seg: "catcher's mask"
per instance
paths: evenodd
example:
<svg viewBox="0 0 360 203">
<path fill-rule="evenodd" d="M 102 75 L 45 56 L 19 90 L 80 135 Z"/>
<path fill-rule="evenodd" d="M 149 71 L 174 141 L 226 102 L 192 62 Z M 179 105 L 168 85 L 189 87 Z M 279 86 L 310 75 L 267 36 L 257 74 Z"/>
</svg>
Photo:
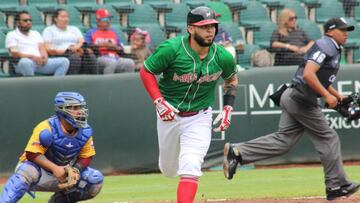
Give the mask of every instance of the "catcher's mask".
<svg viewBox="0 0 360 203">
<path fill-rule="evenodd" d="M 187 17 L 187 25 L 202 26 L 211 24 L 215 24 L 216 30 L 215 36 L 217 34 L 218 30 L 218 26 L 219 22 L 216 19 L 216 13 L 211 9 L 207 7 L 203 6 L 202 6 L 191 10 L 188 14 Z"/>
<path fill-rule="evenodd" d="M 55 111 L 57 115 L 58 116 L 64 119 L 71 125 L 76 128 L 83 128 L 87 126 L 88 111 L 84 97 L 80 94 L 76 92 L 59 92 L 55 97 L 54 101 Z"/>
</svg>

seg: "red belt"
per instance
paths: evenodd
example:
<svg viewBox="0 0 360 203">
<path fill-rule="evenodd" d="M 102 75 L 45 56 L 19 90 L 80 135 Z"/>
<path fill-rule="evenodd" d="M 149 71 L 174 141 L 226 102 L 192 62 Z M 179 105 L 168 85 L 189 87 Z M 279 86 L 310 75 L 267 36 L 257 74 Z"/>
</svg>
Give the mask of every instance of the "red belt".
<svg viewBox="0 0 360 203">
<path fill-rule="evenodd" d="M 207 107 L 203 109 L 198 111 L 186 112 L 180 112 L 176 115 L 179 115 L 181 117 L 188 117 L 196 115 L 201 111 L 205 111 L 209 108 Z"/>
</svg>

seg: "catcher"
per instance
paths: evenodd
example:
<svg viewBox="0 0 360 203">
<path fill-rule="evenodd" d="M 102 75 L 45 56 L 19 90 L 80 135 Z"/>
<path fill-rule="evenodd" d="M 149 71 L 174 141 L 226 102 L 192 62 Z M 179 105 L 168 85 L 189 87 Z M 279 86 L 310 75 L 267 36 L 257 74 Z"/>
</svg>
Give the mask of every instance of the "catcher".
<svg viewBox="0 0 360 203">
<path fill-rule="evenodd" d="M 14 203 L 19 201 L 23 197 L 26 192 L 35 197 L 31 191 L 42 191 L 55 192 L 50 198 L 49 203 L 70 203 L 93 198 L 99 193 L 102 187 L 103 176 L 100 171 L 88 167 L 95 153 L 92 136 L 92 129 L 87 123 L 88 111 L 84 97 L 78 93 L 74 92 L 59 92 L 55 97 L 54 101 L 56 114 L 48 119 L 41 122 L 35 127 L 23 154 L 22 155 L 13 175 L 7 181 L 0 196 L 0 202 Z"/>
</svg>

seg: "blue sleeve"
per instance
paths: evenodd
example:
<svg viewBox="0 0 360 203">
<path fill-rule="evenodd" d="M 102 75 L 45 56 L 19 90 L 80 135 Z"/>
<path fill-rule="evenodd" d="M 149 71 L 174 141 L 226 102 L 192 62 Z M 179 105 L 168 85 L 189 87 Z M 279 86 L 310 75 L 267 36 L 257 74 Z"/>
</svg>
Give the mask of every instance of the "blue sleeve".
<svg viewBox="0 0 360 203">
<path fill-rule="evenodd" d="M 93 33 L 97 30 L 93 29 L 91 29 L 87 31 L 85 37 L 85 42 L 88 44 L 92 44 L 92 37 Z"/>
</svg>

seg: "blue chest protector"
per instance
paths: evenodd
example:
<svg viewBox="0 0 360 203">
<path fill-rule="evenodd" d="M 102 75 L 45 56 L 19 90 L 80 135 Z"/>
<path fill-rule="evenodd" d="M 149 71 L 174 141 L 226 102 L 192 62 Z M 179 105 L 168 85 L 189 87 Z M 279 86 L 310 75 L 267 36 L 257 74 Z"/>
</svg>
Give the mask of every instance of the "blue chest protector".
<svg viewBox="0 0 360 203">
<path fill-rule="evenodd" d="M 85 128 L 78 128 L 78 133 L 74 136 L 70 136 L 63 133 L 60 121 L 58 117 L 55 116 L 48 119 L 48 121 L 51 127 L 51 133 L 47 130 L 42 131 L 40 134 L 40 142 L 43 146 L 49 148 L 45 154 L 48 159 L 58 165 L 65 165 L 69 164 L 73 159 L 75 162 L 78 155 L 83 147 L 92 135 L 92 130 L 90 126 L 88 126 Z"/>
</svg>

